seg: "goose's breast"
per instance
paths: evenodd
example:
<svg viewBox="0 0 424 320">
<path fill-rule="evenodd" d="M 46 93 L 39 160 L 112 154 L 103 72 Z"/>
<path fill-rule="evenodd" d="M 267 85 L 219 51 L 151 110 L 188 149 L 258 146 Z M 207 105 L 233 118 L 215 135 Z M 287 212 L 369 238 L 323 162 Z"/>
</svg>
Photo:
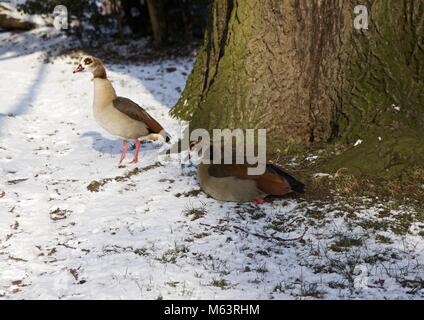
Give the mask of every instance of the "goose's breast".
<svg viewBox="0 0 424 320">
<path fill-rule="evenodd" d="M 141 122 L 135 120 L 129 117 L 116 109 L 112 105 L 99 109 L 94 106 L 94 117 L 98 124 L 111 134 L 120 137 L 124 139 L 137 139 L 144 136 L 148 135 L 148 130 L 145 124 Z"/>
</svg>

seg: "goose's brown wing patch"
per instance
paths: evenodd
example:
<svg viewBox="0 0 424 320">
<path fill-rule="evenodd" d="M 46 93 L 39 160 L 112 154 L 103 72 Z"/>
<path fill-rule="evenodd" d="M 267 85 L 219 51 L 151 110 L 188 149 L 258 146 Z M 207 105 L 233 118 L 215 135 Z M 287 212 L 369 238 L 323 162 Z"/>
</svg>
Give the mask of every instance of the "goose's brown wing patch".
<svg viewBox="0 0 424 320">
<path fill-rule="evenodd" d="M 125 114 L 129 117 L 133 119 L 144 123 L 149 129 L 151 133 L 160 133 L 164 128 L 152 117 L 140 106 L 131 100 L 127 98 L 122 97 L 118 97 L 113 100 L 113 105 L 116 109 Z"/>
<path fill-rule="evenodd" d="M 281 196 L 292 192 L 292 188 L 286 179 L 285 179 L 272 169 L 268 168 L 264 174 L 260 175 L 248 175 L 248 168 L 253 166 L 246 164 L 211 164 L 208 170 L 210 175 L 216 178 L 234 177 L 239 179 L 246 180 L 252 180 L 256 181 L 257 188 L 269 195 Z"/>
<path fill-rule="evenodd" d="M 270 173 L 266 173 L 258 177 L 257 182 L 257 186 L 260 190 L 269 195 L 282 196 L 292 192 L 292 189 L 289 183 L 285 179 L 280 176 Z"/>
<path fill-rule="evenodd" d="M 254 179 L 255 176 L 249 176 L 247 173 L 248 166 L 244 164 L 210 164 L 208 170 L 210 175 L 217 178 L 222 178 L 234 176 L 240 179 L 248 179 L 249 177 Z"/>
</svg>

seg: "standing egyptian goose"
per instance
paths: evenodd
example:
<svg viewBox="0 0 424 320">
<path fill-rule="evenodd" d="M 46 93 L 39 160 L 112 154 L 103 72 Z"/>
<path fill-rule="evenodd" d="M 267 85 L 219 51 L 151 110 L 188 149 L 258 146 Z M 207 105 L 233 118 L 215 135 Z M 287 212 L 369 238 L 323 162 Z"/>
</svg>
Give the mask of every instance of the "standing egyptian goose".
<svg viewBox="0 0 424 320">
<path fill-rule="evenodd" d="M 201 188 L 206 193 L 216 200 L 232 202 L 243 202 L 254 201 L 258 204 L 263 204 L 266 196 L 283 196 L 292 193 L 303 193 L 304 189 L 304 184 L 300 182 L 287 173 L 280 167 L 271 163 L 266 163 L 266 172 L 260 175 L 248 175 L 248 168 L 253 166 L 246 163 L 242 164 L 215 164 L 212 160 L 215 147 L 211 146 L 203 155 L 198 165 L 197 173 Z M 203 159 L 209 159 L 210 164 L 205 164 Z M 189 146 L 192 151 L 194 145 L 193 144 Z"/>
<path fill-rule="evenodd" d="M 154 140 L 163 139 L 168 143 L 170 138 L 161 125 L 141 107 L 139 105 L 127 98 L 117 96 L 111 82 L 107 77 L 106 71 L 104 66 L 100 59 L 90 56 L 84 56 L 81 60 L 78 66 L 74 69 L 73 73 L 81 72 L 86 70 L 93 74 L 94 94 L 93 110 L 95 119 L 103 128 L 111 134 L 123 139 L 123 147 L 119 164 L 125 159 L 128 148 L 128 140 L 135 140 L 136 146 L 134 158 L 130 163 L 137 163 L 141 140 Z"/>
</svg>

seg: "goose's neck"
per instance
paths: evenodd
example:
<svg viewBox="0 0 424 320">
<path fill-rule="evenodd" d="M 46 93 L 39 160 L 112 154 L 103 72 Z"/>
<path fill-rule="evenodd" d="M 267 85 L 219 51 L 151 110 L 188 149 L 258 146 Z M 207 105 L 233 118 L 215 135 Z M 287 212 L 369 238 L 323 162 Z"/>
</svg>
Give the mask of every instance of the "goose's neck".
<svg viewBox="0 0 424 320">
<path fill-rule="evenodd" d="M 111 82 L 106 78 L 104 78 L 94 77 L 93 81 L 94 85 L 94 108 L 103 108 L 109 105 L 117 96 Z"/>
</svg>

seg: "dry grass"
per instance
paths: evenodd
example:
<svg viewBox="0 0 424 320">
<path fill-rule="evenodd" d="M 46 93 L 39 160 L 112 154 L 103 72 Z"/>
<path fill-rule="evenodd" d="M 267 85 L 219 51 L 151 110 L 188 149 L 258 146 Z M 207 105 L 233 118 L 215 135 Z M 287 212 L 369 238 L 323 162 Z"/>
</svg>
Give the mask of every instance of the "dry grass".
<svg viewBox="0 0 424 320">
<path fill-rule="evenodd" d="M 349 201 L 360 201 L 360 198 L 374 199 L 379 202 L 391 202 L 398 206 L 405 205 L 414 207 L 418 210 L 424 210 L 424 170 L 417 168 L 412 174 L 394 179 L 360 176 L 355 176 L 348 173 L 344 170 L 340 170 L 332 176 L 318 177 L 310 176 L 304 180 L 307 187 L 304 197 L 307 200 L 332 201 L 338 198 L 342 197 Z"/>
<path fill-rule="evenodd" d="M 341 154 L 352 146 L 342 144 L 333 144 L 335 145 L 318 146 L 314 149 L 289 155 L 284 153 L 274 154 L 270 157 L 279 163 L 297 178 L 305 184 L 305 194 L 301 197 L 308 201 L 320 201 L 328 203 L 338 200 L 342 197 L 352 203 L 361 201 L 361 197 L 373 199 L 380 203 L 387 202 L 394 202 L 398 205 L 405 205 L 412 206 L 420 210 L 424 210 L 424 168 L 417 166 L 413 168 L 408 168 L 399 177 L 383 177 L 359 175 L 352 174 L 345 168 L 341 168 L 336 172 L 328 172 L 332 175 L 324 176 L 315 176 L 315 174 L 322 172 L 328 173 L 324 168 L 337 156 Z M 318 157 L 312 161 L 307 159 L 315 158 L 311 156 Z"/>
</svg>

